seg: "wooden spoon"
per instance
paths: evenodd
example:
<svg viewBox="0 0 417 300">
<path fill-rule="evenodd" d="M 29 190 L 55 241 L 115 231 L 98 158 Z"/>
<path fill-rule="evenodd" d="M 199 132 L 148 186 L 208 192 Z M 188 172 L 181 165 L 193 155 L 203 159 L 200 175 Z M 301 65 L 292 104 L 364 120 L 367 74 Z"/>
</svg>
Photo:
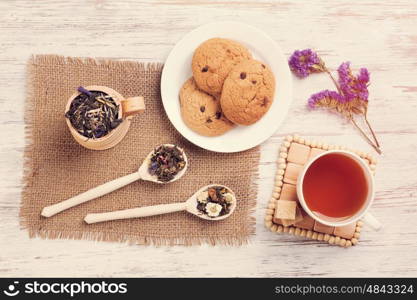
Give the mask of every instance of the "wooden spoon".
<svg viewBox="0 0 417 300">
<path fill-rule="evenodd" d="M 83 221 L 89 224 L 113 220 L 145 217 L 169 213 L 181 211 L 186 211 L 203 219 L 213 221 L 223 220 L 231 215 L 234 211 L 236 207 L 236 197 L 234 192 L 229 188 L 225 186 L 217 184 L 213 184 L 202 187 L 188 199 L 184 202 L 177 203 L 156 205 L 122 210 L 114 211 L 112 212 L 87 214 Z M 198 202 L 197 198 L 202 192 L 206 191 L 211 187 L 224 187 L 233 197 L 229 211 L 227 214 L 215 217 L 211 217 L 197 209 Z"/>
<path fill-rule="evenodd" d="M 140 179 L 158 183 L 168 183 L 173 182 L 181 178 L 185 173 L 188 166 L 188 161 L 185 153 L 183 149 L 179 147 L 177 147 L 182 153 L 185 162 L 185 166 L 171 181 L 165 182 L 159 181 L 157 176 L 151 175 L 148 171 L 151 157 L 154 152 L 154 150 L 149 153 L 139 168 L 137 172 L 130 174 L 108 182 L 87 191 L 76 196 L 56 204 L 43 208 L 41 215 L 45 217 L 50 217 L 58 213 L 75 206 L 93 199 L 97 198 L 114 191 L 131 183 Z M 175 146 L 171 144 L 164 144 L 164 146 L 171 147 Z"/>
</svg>

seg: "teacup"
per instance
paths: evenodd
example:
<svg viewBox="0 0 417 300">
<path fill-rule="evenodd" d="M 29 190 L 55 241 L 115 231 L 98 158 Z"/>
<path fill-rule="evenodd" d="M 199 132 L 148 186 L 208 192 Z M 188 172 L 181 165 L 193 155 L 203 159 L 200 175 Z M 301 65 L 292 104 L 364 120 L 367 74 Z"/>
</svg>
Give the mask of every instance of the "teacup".
<svg viewBox="0 0 417 300">
<path fill-rule="evenodd" d="M 118 92 L 106 86 L 88 86 L 84 88 L 91 91 L 101 91 L 111 96 L 119 107 L 119 113 L 118 117 L 123 120 L 118 126 L 102 137 L 98 138 L 88 138 L 80 134 L 72 125 L 69 119 L 65 118 L 69 129 L 73 137 L 78 143 L 86 148 L 94 150 L 103 150 L 111 148 L 118 144 L 128 132 L 133 115 L 143 112 L 145 108 L 144 98 L 140 96 L 136 97 L 125 98 Z M 69 110 L 72 102 L 81 92 L 75 92 L 68 100 L 66 105 L 65 112 Z"/>
<path fill-rule="evenodd" d="M 311 217 L 322 224 L 335 227 L 347 225 L 362 219 L 373 228 L 377 231 L 382 225 L 368 212 L 374 200 L 375 195 L 374 182 L 373 176 L 367 164 L 357 155 L 351 152 L 339 150 L 332 150 L 320 154 L 306 163 L 300 173 L 297 180 L 297 195 L 300 203 L 305 212 Z M 360 192 L 363 198 L 360 202 L 356 201 L 355 206 L 349 207 L 349 202 L 340 202 L 342 198 L 347 201 L 354 201 L 350 198 L 342 197 L 338 198 L 339 206 L 337 206 L 338 202 L 333 199 L 321 199 L 316 196 L 320 194 L 319 189 L 323 189 L 325 185 L 330 183 L 323 180 L 331 181 L 332 174 L 336 177 L 340 176 L 339 182 L 335 182 L 338 186 L 342 187 L 340 184 L 347 184 L 343 188 L 345 192 L 356 187 L 348 186 L 349 182 L 347 175 L 343 178 L 346 178 L 346 183 L 342 180 L 342 173 L 346 170 L 342 170 L 343 163 L 349 163 L 351 172 L 356 168 L 360 177 L 354 178 L 361 187 L 367 186 L 365 191 L 364 187 Z M 331 211 L 337 212 L 336 207 L 341 207 L 355 210 L 351 214 L 342 217 L 334 215 L 330 216 Z M 308 196 L 309 191 L 315 191 L 311 183 L 318 183 L 316 189 L 318 191 L 314 198 L 311 192 Z M 317 207 L 325 207 L 329 213 L 323 214 L 324 209 L 320 212 Z M 329 194 L 328 190 L 320 193 L 322 194 Z M 316 178 L 310 178 L 307 176 L 316 176 Z M 333 186 L 333 193 L 337 192 Z M 327 203 L 320 203 L 320 201 L 327 201 Z M 335 159 L 339 159 L 338 163 Z M 327 163 L 327 171 L 325 168 Z M 319 174 L 324 175 L 319 177 Z"/>
</svg>

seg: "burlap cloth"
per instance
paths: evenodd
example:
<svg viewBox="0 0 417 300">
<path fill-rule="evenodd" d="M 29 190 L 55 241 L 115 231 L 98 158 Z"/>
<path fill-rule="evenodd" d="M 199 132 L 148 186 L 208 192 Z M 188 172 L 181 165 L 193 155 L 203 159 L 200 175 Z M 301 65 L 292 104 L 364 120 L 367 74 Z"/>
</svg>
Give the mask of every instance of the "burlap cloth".
<svg viewBox="0 0 417 300">
<path fill-rule="evenodd" d="M 22 226 L 28 229 L 30 237 L 84 239 L 163 245 L 184 244 L 189 245 L 201 243 L 239 245 L 246 242 L 249 236 L 254 233 L 254 218 L 250 215 L 255 206 L 257 186 L 253 183 L 258 171 L 259 148 L 232 154 L 220 154 L 201 149 L 184 139 L 169 122 L 163 108 L 160 95 L 160 80 L 162 64 L 148 64 L 132 62 L 71 58 L 49 55 L 40 55 L 31 58 L 28 64 L 28 95 L 26 105 L 26 135 L 24 187 L 20 214 Z M 64 110 L 67 99 L 81 85 L 104 85 L 114 89 L 126 97 L 143 95 L 146 103 L 146 112 L 135 117 L 127 135 L 116 147 L 103 151 L 88 150 L 77 144 L 71 136 L 64 119 Z M 163 143 L 174 143 L 184 148 L 189 159 L 189 167 L 185 176 L 176 182 L 164 185 L 138 181 L 107 195 L 67 210 L 50 218 L 40 217 L 42 207 L 59 202 L 105 182 L 136 171 L 144 158 L 155 146 Z M 88 225 L 82 221 L 87 213 L 109 211 L 150 205 L 184 201 L 198 188 L 211 183 L 225 184 L 236 192 L 238 200 L 237 210 L 228 219 L 217 222 L 206 221 L 185 212 L 181 212 L 144 218 L 113 221 Z"/>
</svg>

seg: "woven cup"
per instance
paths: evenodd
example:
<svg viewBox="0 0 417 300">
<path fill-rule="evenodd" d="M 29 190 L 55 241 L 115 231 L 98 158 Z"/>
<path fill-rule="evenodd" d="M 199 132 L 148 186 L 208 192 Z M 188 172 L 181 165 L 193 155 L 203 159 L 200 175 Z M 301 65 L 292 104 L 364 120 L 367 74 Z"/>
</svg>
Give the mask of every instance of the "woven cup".
<svg viewBox="0 0 417 300">
<path fill-rule="evenodd" d="M 87 86 L 86 89 L 92 91 L 99 91 L 110 95 L 119 106 L 119 113 L 118 117 L 123 120 L 118 126 L 103 137 L 94 139 L 86 137 L 77 132 L 72 125 L 69 119 L 65 118 L 69 129 L 73 137 L 78 143 L 86 148 L 94 150 L 103 150 L 111 148 L 118 144 L 128 132 L 133 115 L 137 114 L 145 110 L 144 98 L 140 96 L 136 97 L 125 98 L 118 92 L 106 86 Z M 68 111 L 72 102 L 81 92 L 76 92 L 69 98 L 64 112 Z"/>
</svg>

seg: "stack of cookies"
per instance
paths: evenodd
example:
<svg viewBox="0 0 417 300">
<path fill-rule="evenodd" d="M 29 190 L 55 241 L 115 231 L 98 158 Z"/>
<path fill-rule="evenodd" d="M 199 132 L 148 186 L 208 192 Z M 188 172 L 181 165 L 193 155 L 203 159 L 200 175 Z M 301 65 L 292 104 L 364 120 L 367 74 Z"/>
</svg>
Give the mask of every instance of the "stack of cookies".
<svg viewBox="0 0 417 300">
<path fill-rule="evenodd" d="M 219 136 L 230 130 L 236 125 L 250 125 L 261 119 L 269 109 L 274 99 L 275 81 L 273 73 L 266 64 L 252 58 L 251 53 L 242 45 L 232 40 L 220 38 L 212 38 L 202 43 L 195 51 L 192 61 L 192 70 L 193 76 L 184 83 L 180 91 L 180 101 L 182 118 L 187 126 L 194 131 L 205 136 Z"/>
</svg>

